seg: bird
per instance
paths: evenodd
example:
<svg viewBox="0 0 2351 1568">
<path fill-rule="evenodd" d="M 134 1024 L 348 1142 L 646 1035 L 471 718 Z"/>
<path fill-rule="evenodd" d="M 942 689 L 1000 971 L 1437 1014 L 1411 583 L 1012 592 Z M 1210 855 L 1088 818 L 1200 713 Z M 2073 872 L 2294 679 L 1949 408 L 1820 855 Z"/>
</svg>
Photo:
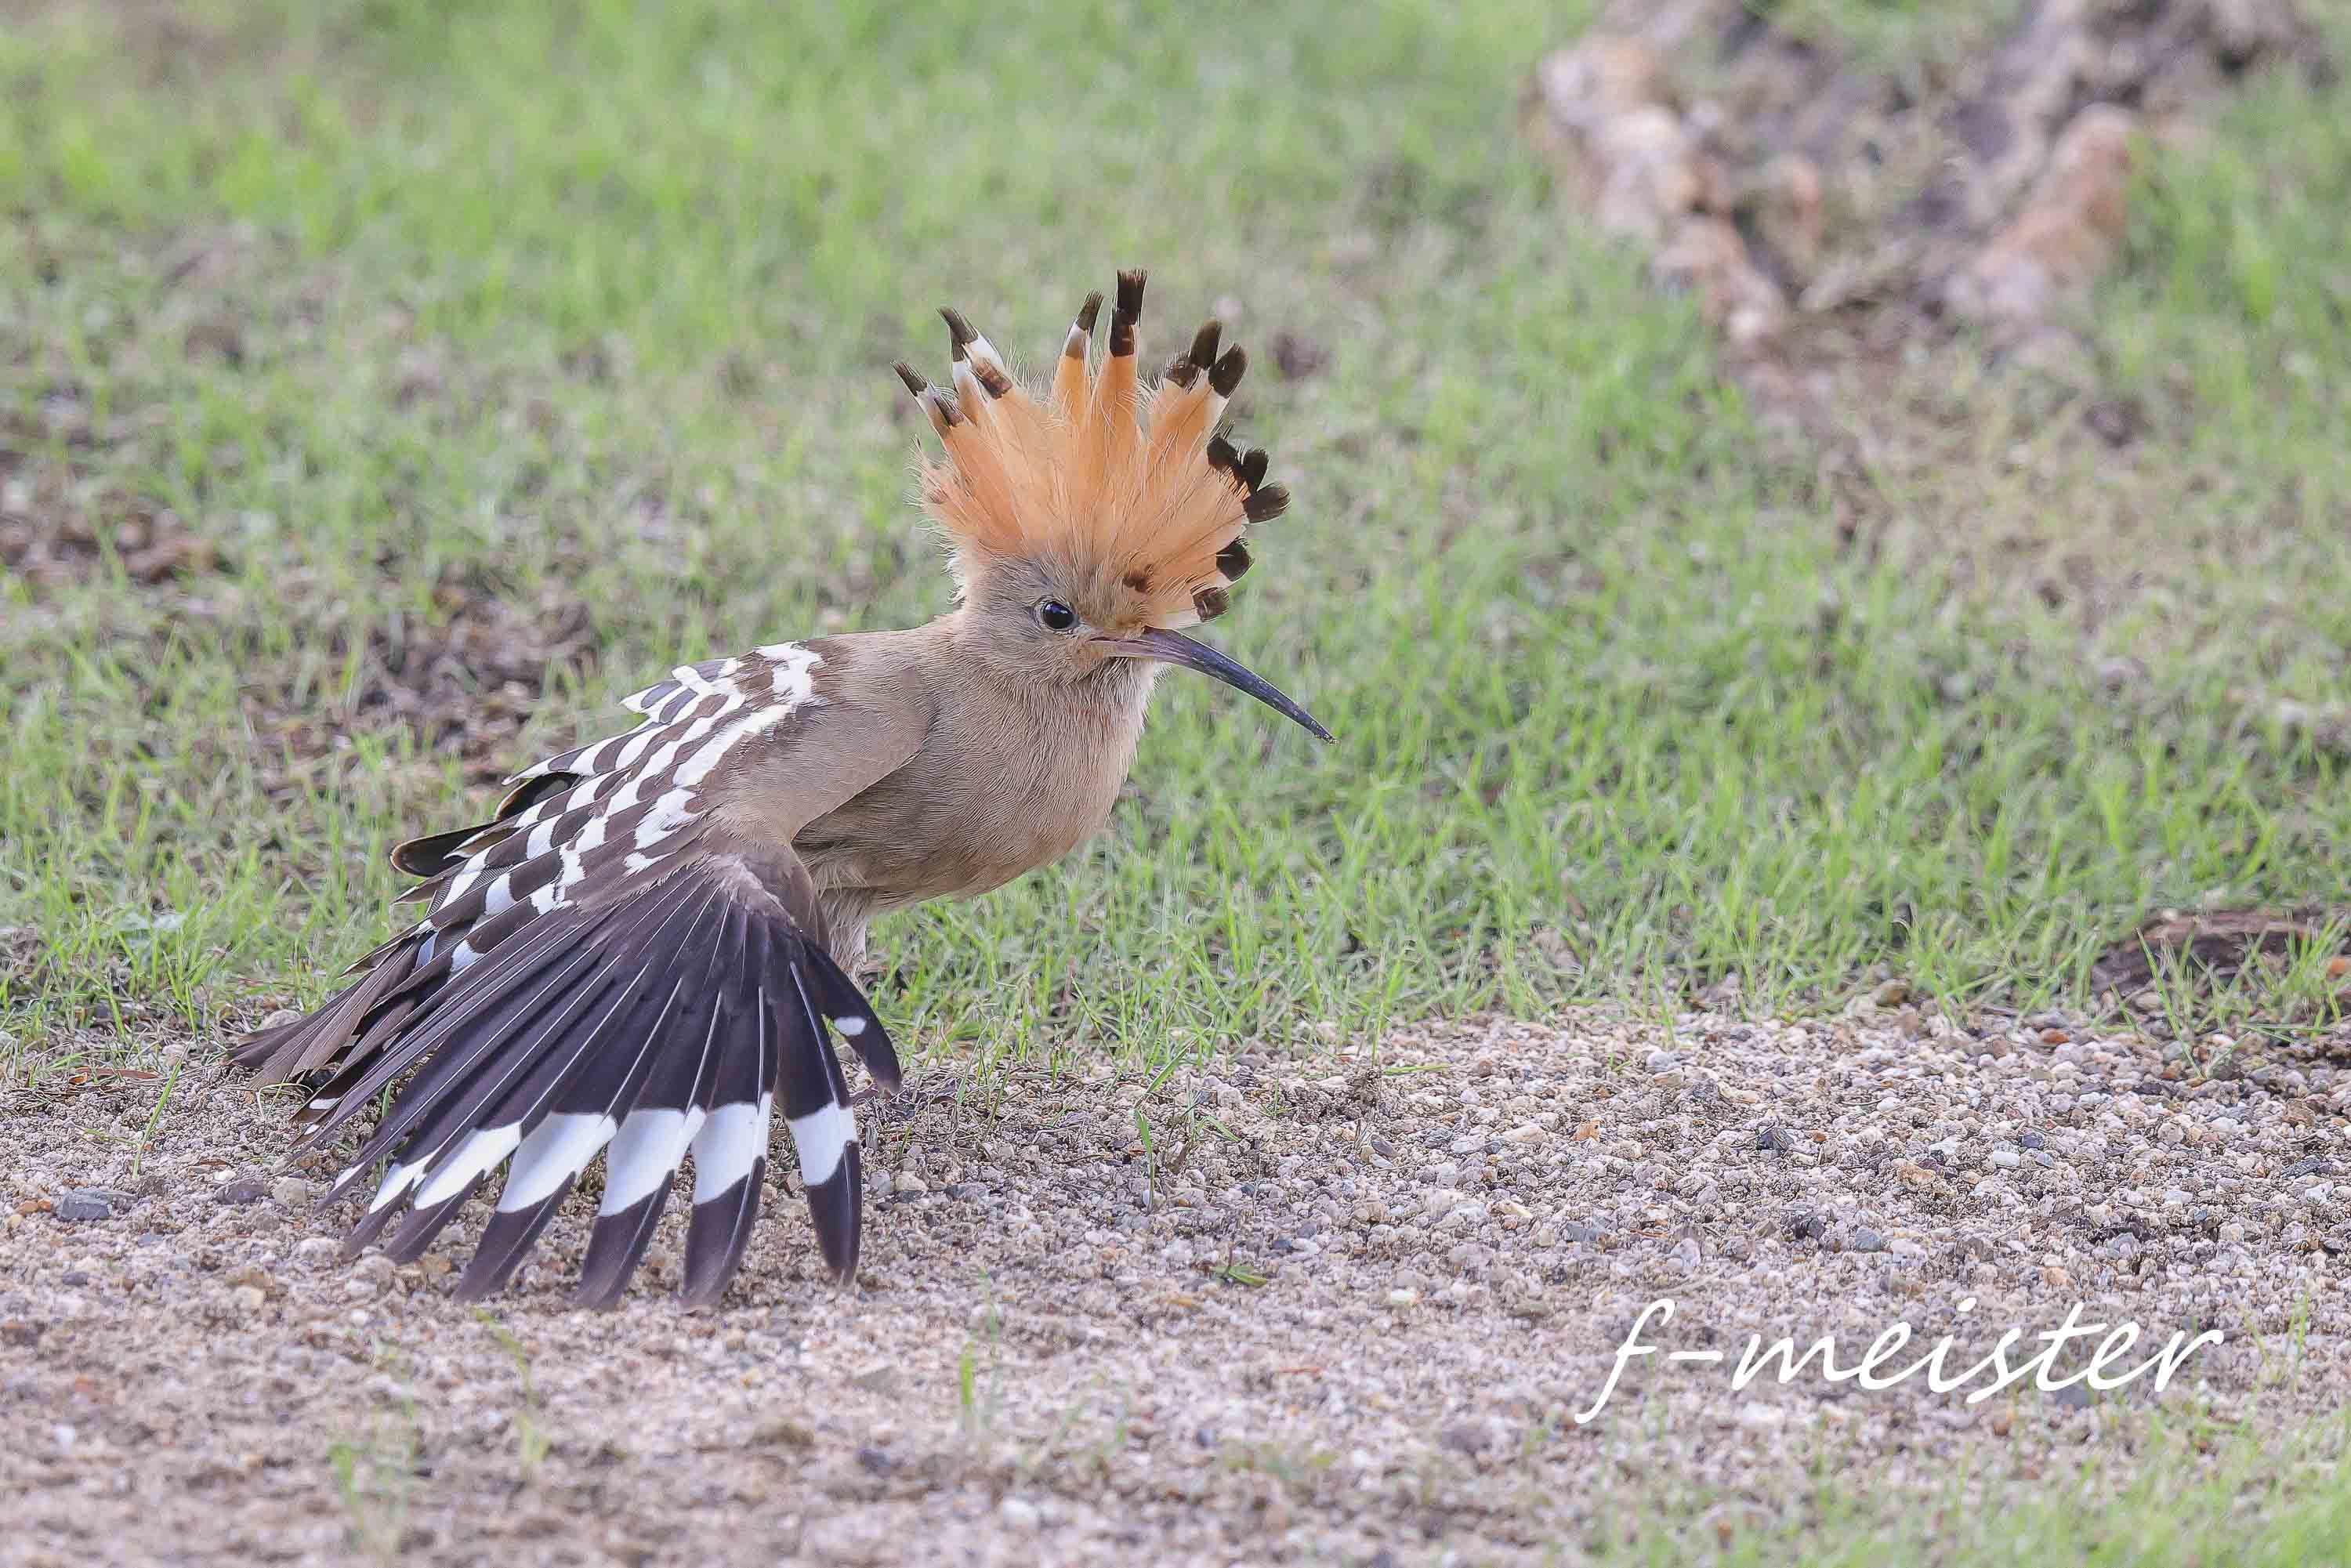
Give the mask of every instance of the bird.
<svg viewBox="0 0 2351 1568">
<path fill-rule="evenodd" d="M 682 666 L 623 701 L 635 727 L 552 755 L 515 775 L 490 821 L 405 840 L 390 855 L 423 914 L 345 972 L 351 982 L 306 1016 L 243 1036 L 226 1065 L 302 1091 L 290 1160 L 326 1147 L 373 1106 L 382 1109 L 321 1200 L 365 1195 L 364 1176 L 383 1173 L 341 1249 L 346 1260 L 375 1243 L 412 1262 L 503 1167 L 497 1197 L 455 1293 L 475 1301 L 503 1291 L 581 1176 L 601 1157 L 602 1186 L 573 1299 L 585 1307 L 615 1305 L 643 1260 L 688 1155 L 694 1165 L 679 1291 L 689 1304 L 716 1301 L 737 1275 L 757 1218 L 778 1112 L 788 1128 L 820 1256 L 837 1280 L 855 1281 L 864 1220 L 856 1103 L 899 1092 L 903 1073 L 890 1035 L 857 982 L 873 918 L 929 899 L 974 897 L 1066 855 L 1105 826 L 1131 767 L 1157 676 L 1178 665 L 1236 687 L 1329 742 L 1332 733 L 1285 693 L 1185 631 L 1224 613 L 1250 559 L 1248 533 L 1286 509 L 1264 451 L 1236 446 L 1224 418 L 1248 360 L 1212 318 L 1155 378 L 1139 369 L 1144 270 L 1118 272 L 1102 354 L 1093 352 L 1103 296 L 1087 296 L 1047 377 L 1030 385 L 952 308 L 948 385 L 893 367 L 938 440 L 914 460 L 919 504 L 943 541 L 956 592 L 949 611 L 919 627 L 763 643 L 740 655 Z M 831 1036 L 855 1054 L 872 1085 L 853 1097 Z"/>
</svg>

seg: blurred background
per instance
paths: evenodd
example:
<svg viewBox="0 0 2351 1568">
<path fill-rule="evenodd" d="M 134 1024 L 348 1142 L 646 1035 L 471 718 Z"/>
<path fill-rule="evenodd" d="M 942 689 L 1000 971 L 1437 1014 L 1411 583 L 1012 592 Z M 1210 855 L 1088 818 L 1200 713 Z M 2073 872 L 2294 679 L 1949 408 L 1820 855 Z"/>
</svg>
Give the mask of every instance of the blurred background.
<svg viewBox="0 0 2351 1568">
<path fill-rule="evenodd" d="M 2241 6 L 1804 4 L 1643 8 L 1636 26 L 1574 4 L 1158 5 L 17 4 L 0 35 L 0 1069 L 24 1079 L 311 1001 L 388 927 L 392 841 L 479 812 L 496 779 L 574 737 L 619 727 L 612 701 L 672 665 L 784 636 L 907 624 L 947 607 L 947 582 L 909 498 L 916 427 L 888 364 L 945 365 L 944 302 L 1031 368 L 1045 364 L 1079 298 L 1126 264 L 1152 268 L 1146 352 L 1217 312 L 1253 356 L 1237 417 L 1296 497 L 1217 635 L 1340 733 L 1322 749 L 1206 682 L 1168 685 L 1113 832 L 1060 869 L 882 927 L 882 1010 L 918 1046 L 998 1058 L 1374 1034 L 1395 1020 L 1602 998 L 1656 1012 L 1900 1006 L 2129 1013 L 2195 1060 L 2339 1041 L 2351 828 L 2351 120 L 2334 79 L 2346 24 Z M 2061 57 L 2032 28 L 2059 11 L 2079 22 Z M 2129 115 L 2064 141 L 2093 99 Z"/>
</svg>

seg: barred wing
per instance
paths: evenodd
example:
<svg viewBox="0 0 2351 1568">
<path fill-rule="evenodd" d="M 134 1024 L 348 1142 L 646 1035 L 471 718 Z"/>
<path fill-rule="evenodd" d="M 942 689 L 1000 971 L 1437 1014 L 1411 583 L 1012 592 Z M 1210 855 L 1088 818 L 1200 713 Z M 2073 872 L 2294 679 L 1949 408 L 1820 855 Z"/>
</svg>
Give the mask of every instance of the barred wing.
<svg viewBox="0 0 2351 1568">
<path fill-rule="evenodd" d="M 391 1166 L 345 1249 L 354 1253 L 405 1215 L 386 1248 L 402 1260 L 418 1256 L 500 1165 L 509 1166 L 494 1216 L 459 1287 L 469 1297 L 505 1284 L 583 1171 L 602 1155 L 606 1186 L 580 1287 L 583 1302 L 616 1301 L 643 1255 L 686 1154 L 695 1162 L 684 1289 L 695 1301 L 717 1297 L 738 1265 L 756 1212 L 774 1112 L 780 1106 L 793 1137 L 823 1257 L 844 1278 L 856 1268 L 862 1195 L 854 1123 L 827 1026 L 849 1040 L 878 1083 L 894 1088 L 899 1070 L 885 1030 L 826 950 L 823 916 L 806 870 L 787 846 L 739 842 L 710 817 L 727 759 L 758 736 L 782 746 L 821 708 L 815 650 L 780 643 L 745 657 L 684 668 L 628 701 L 643 723 L 529 768 L 492 823 L 403 844 L 395 862 L 429 879 L 410 896 L 427 902 L 425 917 L 364 960 L 365 976 L 306 1019 L 248 1039 L 235 1053 L 238 1064 L 314 1082 L 307 1148 L 332 1137 L 386 1090 L 406 1082 L 333 1190 L 339 1195 L 384 1158 Z M 864 787 L 834 779 L 831 794 Z"/>
</svg>

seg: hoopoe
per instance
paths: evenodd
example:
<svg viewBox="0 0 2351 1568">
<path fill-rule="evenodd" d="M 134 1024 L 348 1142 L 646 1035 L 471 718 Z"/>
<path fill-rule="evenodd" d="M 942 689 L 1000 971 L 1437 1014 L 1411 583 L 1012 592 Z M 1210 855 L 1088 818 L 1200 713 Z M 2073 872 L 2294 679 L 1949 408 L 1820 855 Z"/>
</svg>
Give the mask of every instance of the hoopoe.
<svg viewBox="0 0 2351 1568">
<path fill-rule="evenodd" d="M 457 1293 L 475 1300 L 504 1287 L 580 1176 L 601 1155 L 604 1184 L 577 1292 L 583 1305 L 615 1302 L 643 1255 L 685 1156 L 695 1167 L 681 1288 L 689 1302 L 716 1300 L 738 1268 L 757 1211 L 778 1104 L 789 1126 L 822 1259 L 841 1280 L 854 1278 L 862 1229 L 862 1171 L 851 1093 L 827 1028 L 848 1041 L 880 1092 L 895 1092 L 902 1074 L 889 1035 L 853 980 L 874 915 L 931 898 L 975 896 L 1068 853 L 1104 825 L 1130 767 L 1156 675 L 1168 664 L 1201 672 L 1258 698 L 1327 741 L 1330 732 L 1274 686 L 1180 630 L 1220 614 L 1250 559 L 1243 533 L 1285 507 L 1261 450 L 1239 451 L 1218 426 L 1247 361 L 1211 319 L 1151 386 L 1137 373 L 1144 271 L 1119 274 L 1103 359 L 1090 366 L 1100 294 L 1077 313 L 1047 387 L 1025 389 L 987 341 L 950 308 L 951 388 L 895 367 L 945 447 L 917 466 L 923 507 L 946 538 L 957 597 L 951 612 L 916 629 L 768 643 L 742 655 L 684 667 L 625 700 L 641 723 L 522 771 L 489 822 L 413 839 L 392 853 L 424 916 L 359 962 L 356 981 L 305 1018 L 244 1038 L 232 1062 L 308 1087 L 299 1153 L 321 1145 L 398 1086 L 330 1197 L 385 1160 L 389 1169 L 343 1249 L 351 1257 L 401 1218 L 387 1251 L 413 1260 L 503 1165 L 506 1177 Z"/>
</svg>

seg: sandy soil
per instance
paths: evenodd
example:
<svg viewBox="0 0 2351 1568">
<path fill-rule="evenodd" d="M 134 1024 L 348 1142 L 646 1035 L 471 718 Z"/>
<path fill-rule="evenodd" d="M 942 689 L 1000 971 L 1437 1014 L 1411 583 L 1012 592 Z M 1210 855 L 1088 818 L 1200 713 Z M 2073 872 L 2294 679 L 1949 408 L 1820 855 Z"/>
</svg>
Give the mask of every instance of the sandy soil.
<svg viewBox="0 0 2351 1568">
<path fill-rule="evenodd" d="M 942 1067 L 876 1131 L 866 1270 L 854 1293 L 819 1278 L 797 1200 L 771 1211 L 724 1307 L 685 1313 L 662 1290 L 676 1274 L 675 1216 L 625 1307 L 598 1315 L 564 1305 L 586 1227 L 570 1213 L 492 1318 L 447 1300 L 449 1260 L 332 1261 L 339 1219 L 308 1203 L 320 1173 L 278 1171 L 282 1110 L 231 1085 L 173 1094 L 141 1148 L 161 1083 L 111 1077 L 16 1096 L 0 1115 L 0 1494 L 12 1500 L 0 1563 L 413 1562 L 1067 1562 L 1138 1551 L 1159 1562 L 1533 1560 L 1548 1542 L 1586 1543 L 1662 1490 L 1719 1521 L 1750 1517 L 1818 1456 L 1876 1486 L 1940 1486 L 1963 1451 L 1994 1480 L 2128 1444 L 2150 1405 L 2290 1421 L 2338 1406 L 2351 1378 L 2345 1212 L 2351 1073 L 2311 1061 L 2222 1082 L 2181 1082 L 2151 1043 L 2081 1040 L 2043 1019 L 1979 1038 L 1902 1008 L 1829 1024 L 1768 1026 L 1690 1016 L 1666 1030 L 1581 1018 L 1400 1034 L 1372 1058 L 1327 1044 L 1298 1058 L 1246 1051 L 1160 1084 L 1018 1078 L 959 1103 Z M 1874 1394 L 1811 1375 L 1733 1391 L 1729 1365 L 1636 1364 L 1598 1420 L 1578 1427 L 1644 1303 L 1678 1302 L 1648 1338 L 1666 1348 L 1742 1348 L 1749 1333 L 1838 1335 L 1847 1363 L 1897 1318 L 1980 1355 L 2001 1327 L 2054 1328 L 2066 1314 L 2227 1333 L 2191 1357 L 2168 1390 L 2006 1394 L 1973 1406 L 1913 1380 Z"/>
</svg>

